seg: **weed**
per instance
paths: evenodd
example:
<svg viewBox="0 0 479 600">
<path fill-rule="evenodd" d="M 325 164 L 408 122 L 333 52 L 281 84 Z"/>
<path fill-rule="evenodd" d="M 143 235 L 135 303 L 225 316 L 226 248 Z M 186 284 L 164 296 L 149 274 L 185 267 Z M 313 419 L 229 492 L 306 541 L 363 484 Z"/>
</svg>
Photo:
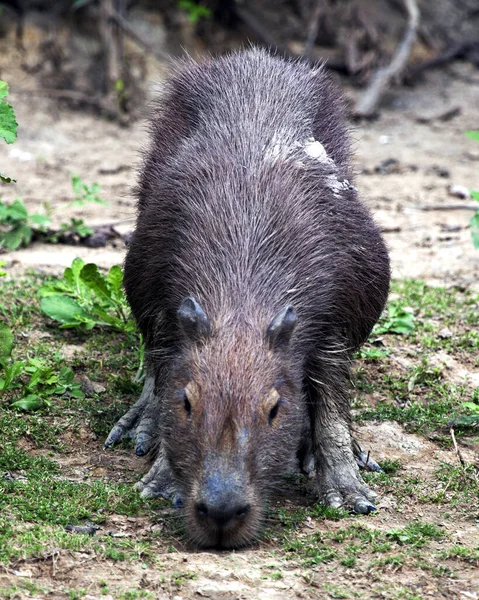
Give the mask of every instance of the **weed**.
<svg viewBox="0 0 479 600">
<path fill-rule="evenodd" d="M 190 23 L 195 24 L 201 19 L 210 19 L 212 16 L 212 12 L 208 7 L 193 0 L 179 0 L 177 4 L 179 8 L 183 10 L 187 13 Z"/>
<path fill-rule="evenodd" d="M 88 203 L 94 203 L 103 205 L 107 205 L 107 203 L 99 197 L 100 187 L 98 183 L 93 183 L 89 185 L 82 181 L 79 175 L 74 174 L 71 178 L 71 181 L 74 197 L 70 205 L 81 207 Z"/>
<path fill-rule="evenodd" d="M 422 548 L 429 540 L 441 540 L 445 536 L 444 532 L 435 525 L 427 523 L 423 523 L 418 521 L 419 522 L 414 522 L 404 528 L 391 530 L 386 533 L 387 537 L 401 545 L 408 545 L 414 548 Z"/>
<path fill-rule="evenodd" d="M 471 235 L 473 243 L 475 249 L 479 249 L 479 206 L 477 210 L 474 214 L 470 220 L 470 225 Z M 466 131 L 466 136 L 473 140 L 479 141 L 479 131 Z M 472 198 L 479 202 L 479 190 L 470 190 L 470 194 Z"/>
<path fill-rule="evenodd" d="M 373 335 L 378 335 L 387 333 L 404 334 L 410 333 L 414 328 L 414 318 L 413 309 L 398 302 L 391 302 L 388 306 L 386 314 L 381 318 L 379 322 L 375 327 L 373 331 Z"/>
<path fill-rule="evenodd" d="M 29 214 L 21 199 L 16 199 L 12 204 L 6 204 L 0 201 L 0 246 L 3 246 L 9 250 L 14 250 L 22 246 L 28 246 L 35 235 L 45 234 L 50 220 L 48 216 L 41 214 Z"/>
<path fill-rule="evenodd" d="M 61 328 L 80 328 L 88 330 L 96 326 L 102 326 L 111 327 L 125 333 L 136 333 L 136 327 L 122 289 L 123 276 L 121 268 L 117 266 L 111 267 L 105 278 L 94 263 L 86 264 L 79 258 L 75 258 L 70 268 L 65 269 L 63 278 L 52 279 L 40 288 L 39 292 L 42 299 L 40 305 L 43 312 L 51 318 L 59 322 Z"/>
<path fill-rule="evenodd" d="M 79 398 L 84 398 L 84 394 L 80 389 L 80 384 L 74 382 L 74 372 L 66 366 L 62 367 L 59 373 L 55 373 L 52 367 L 45 364 L 41 359 L 31 358 L 27 361 L 8 361 L 13 348 L 13 334 L 4 324 L 0 324 L 0 366 L 4 371 L 4 377 L 0 379 L 0 393 L 10 399 L 11 407 L 28 411 L 51 406 L 50 396 L 68 394 L 72 397 Z"/>
<path fill-rule="evenodd" d="M 55 243 L 75 238 L 84 239 L 92 235 L 94 231 L 91 227 L 87 226 L 82 219 L 73 218 L 67 223 L 61 223 L 59 230 L 50 229 L 51 219 L 51 212 L 44 203 L 45 214 L 35 213 L 29 213 L 22 200 L 18 198 L 12 203 L 7 204 L 0 201 L 0 245 L 10 250 L 14 250 L 22 246 L 28 246 L 33 240 L 40 240 L 46 242 Z M 74 199 L 70 204 L 82 206 L 87 202 L 106 204 L 98 195 L 99 186 L 95 183 L 90 186 L 86 184 L 77 176 L 72 176 Z M 4 103 L 0 101 L 0 107 Z"/>
<path fill-rule="evenodd" d="M 5 99 L 9 92 L 9 87 L 7 83 L 3 81 L 0 81 L 0 139 L 3 139 L 8 145 L 14 142 L 17 136 L 17 129 L 18 125 L 16 121 L 15 114 L 13 108 Z M 0 174 L 0 182 L 9 183 L 15 180 L 10 177 Z"/>
</svg>

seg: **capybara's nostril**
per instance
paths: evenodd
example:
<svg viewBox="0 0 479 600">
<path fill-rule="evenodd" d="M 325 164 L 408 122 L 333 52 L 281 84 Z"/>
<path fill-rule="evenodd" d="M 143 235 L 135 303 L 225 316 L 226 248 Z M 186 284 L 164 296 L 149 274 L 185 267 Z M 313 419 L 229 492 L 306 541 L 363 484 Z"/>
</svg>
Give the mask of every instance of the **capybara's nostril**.
<svg viewBox="0 0 479 600">
<path fill-rule="evenodd" d="M 239 519 L 244 517 L 249 513 L 250 509 L 250 505 L 248 504 L 242 507 L 238 508 L 236 512 L 236 518 L 238 518 Z"/>
<path fill-rule="evenodd" d="M 204 502 L 200 502 L 196 504 L 196 511 L 198 515 L 199 516 L 203 518 L 204 518 L 208 516 L 208 508 Z"/>
</svg>

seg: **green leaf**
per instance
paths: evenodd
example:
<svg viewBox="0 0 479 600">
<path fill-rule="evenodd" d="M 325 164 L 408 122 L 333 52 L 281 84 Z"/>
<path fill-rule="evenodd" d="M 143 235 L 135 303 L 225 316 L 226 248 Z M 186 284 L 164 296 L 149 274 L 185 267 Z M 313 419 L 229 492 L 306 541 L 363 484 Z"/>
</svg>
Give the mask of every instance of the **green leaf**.
<svg viewBox="0 0 479 600">
<path fill-rule="evenodd" d="M 8 145 L 14 142 L 17 136 L 17 131 L 18 123 L 16 122 L 14 110 L 10 104 L 3 100 L 0 100 L 0 138 L 3 138 Z"/>
<path fill-rule="evenodd" d="M 50 219 L 47 215 L 37 214 L 33 214 L 29 215 L 29 220 L 34 224 L 40 227 L 40 228 L 44 228 L 46 226 L 50 223 Z"/>
<path fill-rule="evenodd" d="M 0 80 L 0 100 L 2 100 L 7 97 L 7 96 L 9 92 L 9 87 L 7 83 L 7 82 Z"/>
<path fill-rule="evenodd" d="M 21 232 L 17 229 L 13 229 L 4 233 L 5 234 L 0 234 L 0 245 L 12 251 L 17 249 L 22 243 L 23 239 Z"/>
<path fill-rule="evenodd" d="M 474 402 L 464 402 L 460 404 L 462 405 L 461 406 L 468 409 L 473 412 L 479 414 L 479 404 L 477 404 Z"/>
<path fill-rule="evenodd" d="M 108 273 L 107 279 L 108 285 L 113 295 L 118 298 L 123 296 L 123 287 L 122 289 L 123 281 L 123 273 L 121 267 L 117 265 L 111 267 Z"/>
<path fill-rule="evenodd" d="M 67 326 L 72 327 L 88 323 L 91 319 L 90 315 L 72 298 L 59 294 L 52 294 L 42 298 L 40 305 L 43 312 L 51 318 Z"/>
<path fill-rule="evenodd" d="M 11 354 L 13 348 L 13 344 L 14 338 L 13 334 L 9 327 L 4 323 L 0 323 L 0 365 L 5 366 Z"/>
<path fill-rule="evenodd" d="M 473 245 L 476 250 L 479 249 L 479 212 L 478 212 L 471 218 L 470 223 L 470 228 Z"/>
<path fill-rule="evenodd" d="M 16 179 L 12 178 L 8 176 L 6 176 L 0 173 L 0 181 L 4 182 L 2 183 L 7 183 L 16 182 Z"/>
<path fill-rule="evenodd" d="M 58 376 L 58 381 L 60 384 L 69 385 L 73 383 L 74 379 L 74 374 L 72 370 L 68 367 L 62 367 Z"/>
<path fill-rule="evenodd" d="M 450 425 L 457 427 L 470 428 L 475 428 L 479 426 L 479 414 L 475 414 L 473 415 L 461 415 L 451 421 Z"/>
<path fill-rule="evenodd" d="M 38 395 L 33 394 L 29 394 L 20 400 L 12 403 L 10 407 L 18 409 L 28 412 L 37 410 L 43 407 L 45 403 Z"/>
<path fill-rule="evenodd" d="M 96 294 L 98 298 L 104 301 L 108 304 L 112 304 L 111 294 L 107 286 L 104 278 L 100 273 L 96 264 L 90 263 L 83 267 L 81 274 L 81 279 L 87 286 L 91 290 Z"/>
<path fill-rule="evenodd" d="M 472 198 L 479 202 L 479 191 L 473 190 L 469 190 L 470 194 Z"/>
<path fill-rule="evenodd" d="M 26 207 L 21 199 L 17 198 L 12 204 L 8 205 L 7 210 L 7 214 L 9 218 L 15 221 L 25 221 L 28 217 L 28 213 Z"/>
<path fill-rule="evenodd" d="M 468 138 L 473 140 L 475 141 L 479 141 L 479 131 L 469 131 L 465 132 L 465 134 Z"/>
<path fill-rule="evenodd" d="M 2 391 L 7 390 L 17 386 L 11 384 L 16 378 L 23 370 L 26 364 L 23 360 L 12 364 L 7 368 L 5 370 L 5 379 L 3 380 Z"/>
</svg>

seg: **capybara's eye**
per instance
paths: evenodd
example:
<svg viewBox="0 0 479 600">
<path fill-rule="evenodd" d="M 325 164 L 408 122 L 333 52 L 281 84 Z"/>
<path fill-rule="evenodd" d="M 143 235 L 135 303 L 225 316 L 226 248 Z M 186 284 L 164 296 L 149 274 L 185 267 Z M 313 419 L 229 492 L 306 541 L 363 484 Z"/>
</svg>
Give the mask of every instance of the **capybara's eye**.
<svg viewBox="0 0 479 600">
<path fill-rule="evenodd" d="M 268 417 L 269 423 L 269 424 L 273 424 L 272 423 L 277 416 L 281 402 L 281 400 L 277 400 L 279 401 L 274 405 L 269 414 L 269 419 Z"/>
<path fill-rule="evenodd" d="M 191 404 L 185 392 L 184 395 L 184 407 L 189 417 L 191 414 Z"/>
</svg>

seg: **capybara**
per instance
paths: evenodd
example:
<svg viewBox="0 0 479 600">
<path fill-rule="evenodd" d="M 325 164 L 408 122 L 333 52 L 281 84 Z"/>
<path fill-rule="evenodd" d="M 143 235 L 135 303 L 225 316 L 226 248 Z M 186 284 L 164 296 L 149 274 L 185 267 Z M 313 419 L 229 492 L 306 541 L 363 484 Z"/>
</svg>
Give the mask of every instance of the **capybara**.
<svg viewBox="0 0 479 600">
<path fill-rule="evenodd" d="M 349 136 L 343 120 L 341 97 L 324 68 L 279 58 L 257 48 L 198 63 L 186 59 L 174 72 L 151 120 L 151 141 L 139 178 L 137 223 L 125 261 L 125 291 L 146 344 L 147 372 L 144 390 L 138 402 L 114 427 L 105 445 L 109 446 L 127 434 L 136 436 L 136 453 L 154 452 L 154 464 L 139 485 L 145 495 L 166 495 L 184 507 L 188 535 L 200 546 L 238 547 L 253 541 L 260 532 L 267 501 L 285 473 L 313 454 L 318 502 L 363 513 L 374 511 L 373 494 L 360 477 L 350 430 L 349 385 L 352 355 L 368 337 L 385 304 L 390 280 L 388 253 L 379 231 L 352 184 Z"/>
</svg>

